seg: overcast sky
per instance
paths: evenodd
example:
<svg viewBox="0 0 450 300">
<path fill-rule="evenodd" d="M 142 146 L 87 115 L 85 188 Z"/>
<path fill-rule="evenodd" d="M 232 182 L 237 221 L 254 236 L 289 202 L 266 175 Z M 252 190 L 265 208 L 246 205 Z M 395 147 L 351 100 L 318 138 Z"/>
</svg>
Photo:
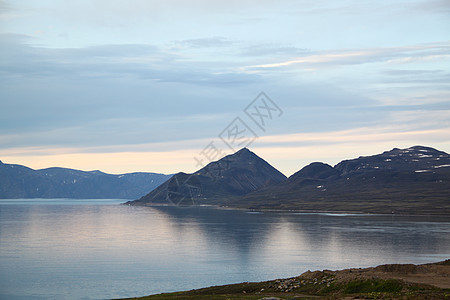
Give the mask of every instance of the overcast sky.
<svg viewBox="0 0 450 300">
<path fill-rule="evenodd" d="M 80 0 L 76 1 L 40 0 L 0 0 L 0 161 L 38 168 L 60 166 L 88 170 L 98 169 L 112 173 L 143 171 L 170 173 L 179 171 L 192 172 L 201 166 L 196 158 L 206 163 L 216 147 L 222 156 L 245 145 L 288 176 L 310 162 L 319 161 L 335 164 L 341 160 L 378 153 L 394 148 L 425 144 L 450 153 L 450 0 L 347 1 L 233 0 L 222 1 L 200 0 Z M 233 128 L 242 133 L 235 144 L 230 146 L 230 133 Z M 254 99 L 263 91 L 270 98 Z M 256 104 L 261 115 L 251 113 Z"/>
</svg>

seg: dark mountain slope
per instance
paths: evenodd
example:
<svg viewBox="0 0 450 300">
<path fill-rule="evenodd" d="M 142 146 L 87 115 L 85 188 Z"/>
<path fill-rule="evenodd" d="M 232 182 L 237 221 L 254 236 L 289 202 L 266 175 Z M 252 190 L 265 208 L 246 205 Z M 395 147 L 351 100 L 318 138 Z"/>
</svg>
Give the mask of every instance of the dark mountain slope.
<svg viewBox="0 0 450 300">
<path fill-rule="evenodd" d="M 400 171 L 406 171 L 431 170 L 437 168 L 440 166 L 450 164 L 450 156 L 446 153 L 429 147 L 419 146 L 415 146 L 405 149 L 401 149 L 395 148 L 389 151 L 382 152 L 382 154 L 364 157 L 360 157 L 356 159 L 349 160 L 345 160 L 336 165 L 335 168 L 344 175 L 348 173 L 362 172 L 382 169 Z"/>
<path fill-rule="evenodd" d="M 318 162 L 314 162 L 303 168 L 288 178 L 292 181 L 308 179 L 318 179 L 316 180 L 328 179 L 332 177 L 340 176 L 340 172 L 331 166 L 330 165 Z"/>
<path fill-rule="evenodd" d="M 334 167 L 320 163 L 312 163 L 293 175 L 287 180 L 276 185 L 253 192 L 227 203 L 231 206 L 259 209 L 291 209 L 313 211 L 351 211 L 381 213 L 450 214 L 450 157 L 447 153 L 427 147 L 417 146 L 404 149 L 394 149 L 381 154 L 342 161 Z"/>
<path fill-rule="evenodd" d="M 108 198 L 131 199 L 139 197 L 150 191 L 168 179 L 171 176 L 162 174 L 150 173 L 133 173 L 118 175 L 107 174 L 99 171 L 93 171 L 89 172 L 63 168 L 51 168 L 36 170 L 21 165 L 7 164 L 3 164 L 0 160 L 0 198 L 84 198 L 88 199 L 99 198 Z"/>
<path fill-rule="evenodd" d="M 268 163 L 246 148 L 244 148 L 239 151 L 209 164 L 203 168 L 192 174 L 179 173 L 147 195 L 138 200 L 128 202 L 128 204 L 135 205 L 167 204 L 172 205 L 213 204 L 224 204 L 227 200 L 237 196 L 243 196 L 262 187 L 283 181 L 287 178 Z"/>
</svg>

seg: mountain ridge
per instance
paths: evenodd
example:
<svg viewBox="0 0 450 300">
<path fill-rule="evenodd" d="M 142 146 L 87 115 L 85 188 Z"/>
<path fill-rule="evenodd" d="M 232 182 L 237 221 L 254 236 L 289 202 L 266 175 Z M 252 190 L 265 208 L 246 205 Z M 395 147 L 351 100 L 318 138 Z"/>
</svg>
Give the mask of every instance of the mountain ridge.
<svg viewBox="0 0 450 300">
<path fill-rule="evenodd" d="M 229 193 L 225 195 L 220 193 L 228 175 L 223 169 L 229 167 L 229 157 L 237 157 L 243 153 L 250 153 L 248 149 L 243 149 L 218 161 L 214 162 L 192 174 L 180 173 L 147 195 L 138 200 L 127 202 L 132 205 L 190 205 L 207 204 L 225 207 L 261 210 L 290 210 L 312 212 L 322 211 L 335 212 L 348 212 L 412 214 L 450 214 L 450 155 L 430 147 L 420 146 L 414 146 L 404 149 L 394 148 L 379 154 L 344 160 L 333 166 L 320 162 L 314 162 L 306 166 L 286 179 L 279 178 L 271 182 L 260 182 L 252 188 L 242 189 L 240 193 Z M 249 171 L 234 168 L 232 174 L 247 184 L 248 177 L 242 175 Z M 217 191 L 216 195 L 201 198 L 205 188 Z M 205 181 L 206 176 L 217 184 L 211 186 L 211 182 Z"/>
<path fill-rule="evenodd" d="M 174 175 L 139 172 L 115 175 L 104 173 L 98 170 L 84 171 L 55 167 L 36 170 L 21 165 L 5 164 L 0 159 L 0 198 L 109 198 L 138 199 L 125 203 L 131 205 L 213 205 L 232 208 L 282 210 L 379 213 L 419 214 L 450 214 L 450 157 L 448 153 L 424 146 L 414 146 L 403 149 L 395 148 L 378 154 L 343 160 L 334 166 L 321 162 L 312 162 L 287 178 L 267 162 L 246 148 L 215 161 L 190 174 L 180 172 Z"/>
<path fill-rule="evenodd" d="M 22 165 L 14 164 L 6 164 L 0 161 L 0 199 L 15 198 L 82 198 L 91 199 L 95 198 L 102 199 L 108 198 L 129 199 L 133 199 L 141 196 L 155 188 L 172 176 L 155 173 L 139 172 L 120 174 L 115 175 L 102 172 L 98 170 L 90 171 L 83 171 L 69 168 L 53 167 L 41 169 L 33 169 Z"/>
<path fill-rule="evenodd" d="M 396 148 L 379 154 L 341 161 L 333 167 L 320 163 L 313 163 L 296 172 L 285 181 L 275 185 L 250 193 L 239 199 L 235 199 L 228 205 L 237 207 L 255 209 L 285 209 L 309 211 L 358 212 L 376 213 L 427 214 L 450 214 L 450 155 L 430 147 L 414 146 L 403 149 Z"/>
</svg>

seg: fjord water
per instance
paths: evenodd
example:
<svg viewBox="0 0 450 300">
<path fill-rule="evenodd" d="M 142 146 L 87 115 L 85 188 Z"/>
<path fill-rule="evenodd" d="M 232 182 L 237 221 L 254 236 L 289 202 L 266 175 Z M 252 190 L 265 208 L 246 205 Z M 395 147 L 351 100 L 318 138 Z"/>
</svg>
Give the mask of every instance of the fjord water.
<svg viewBox="0 0 450 300">
<path fill-rule="evenodd" d="M 298 275 L 308 270 L 373 266 L 385 263 L 426 263 L 447 259 L 450 255 L 450 218 L 365 215 L 304 214 L 292 212 L 253 212 L 202 207 L 190 208 L 168 207 L 153 208 L 118 205 L 122 200 L 70 200 L 64 199 L 34 200 L 0 200 L 0 299 L 102 299 L 137 296 L 245 281 L 258 281 Z"/>
</svg>

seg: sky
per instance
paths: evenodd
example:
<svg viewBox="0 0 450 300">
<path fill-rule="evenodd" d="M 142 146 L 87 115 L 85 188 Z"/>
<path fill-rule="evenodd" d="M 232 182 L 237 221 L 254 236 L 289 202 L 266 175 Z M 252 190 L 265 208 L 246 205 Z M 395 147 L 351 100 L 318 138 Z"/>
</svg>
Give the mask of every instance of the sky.
<svg viewBox="0 0 450 300">
<path fill-rule="evenodd" d="M 0 160 L 6 163 L 22 164 L 36 169 L 56 166 L 87 170 L 100 170 L 115 174 L 139 171 L 164 173 L 193 172 L 209 162 L 246 146 L 288 176 L 315 160 L 333 165 L 342 160 L 380 153 L 389 149 L 423 145 L 450 152 L 450 0 L 343 1 L 239 0 L 218 1 L 204 0 L 82 0 L 74 1 L 52 0 L 0 0 Z"/>
</svg>

